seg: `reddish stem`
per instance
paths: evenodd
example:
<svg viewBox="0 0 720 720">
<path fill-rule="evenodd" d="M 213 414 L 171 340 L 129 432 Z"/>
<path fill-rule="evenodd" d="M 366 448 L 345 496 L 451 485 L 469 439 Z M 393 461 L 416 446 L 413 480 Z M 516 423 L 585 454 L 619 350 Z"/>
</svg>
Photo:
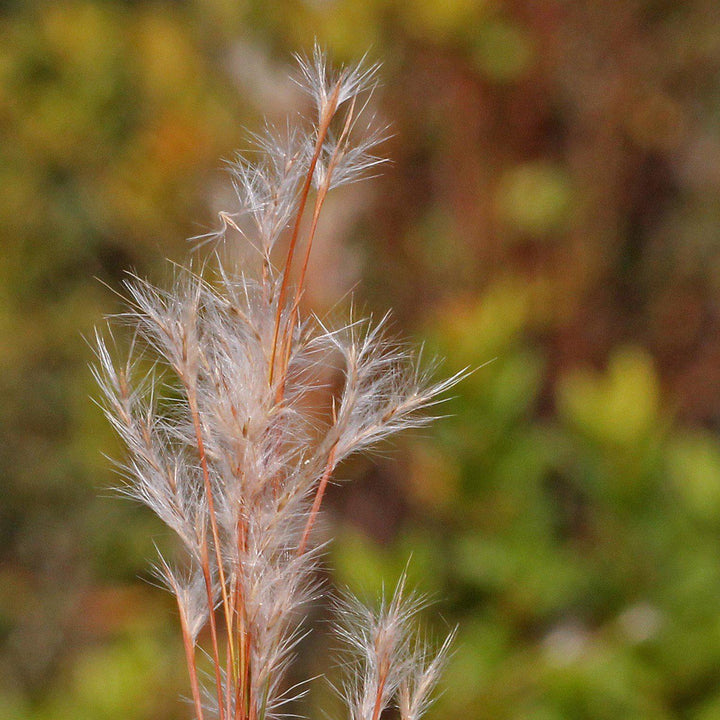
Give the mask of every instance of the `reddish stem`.
<svg viewBox="0 0 720 720">
<path fill-rule="evenodd" d="M 298 550 L 298 557 L 304 553 L 316 517 L 319 511 L 326 488 L 333 469 L 336 451 L 336 445 L 333 445 L 330 451 L 325 469 L 317 490 L 313 504 Z"/>
<path fill-rule="evenodd" d="M 321 114 L 317 137 L 314 150 L 300 195 L 300 199 L 291 237 L 284 269 L 281 287 L 279 293 L 270 364 L 269 383 L 272 384 L 275 372 L 275 363 L 283 308 L 286 299 L 290 276 L 290 271 L 299 234 L 301 221 L 305 208 L 316 166 L 322 151 L 322 148 L 328 133 L 330 124 L 336 110 L 341 86 L 341 79 L 339 79 L 332 94 L 325 105 Z"/>
<path fill-rule="evenodd" d="M 387 679 L 388 671 L 386 667 L 381 672 L 374 710 L 373 711 L 372 720 L 378 720 L 382 711 L 382 696 Z"/>
<path fill-rule="evenodd" d="M 203 532 L 203 537 L 201 545 L 201 562 L 203 575 L 208 599 L 209 621 L 210 625 L 213 650 L 213 660 L 215 672 L 219 712 L 221 720 L 224 720 L 224 711 L 222 701 L 222 684 L 220 670 L 219 648 L 218 643 L 216 622 L 214 612 L 214 602 L 210 572 L 209 561 L 209 555 L 207 545 L 207 541 Z"/>
<path fill-rule="evenodd" d="M 238 557 L 237 580 L 233 597 L 233 612 L 238 618 L 237 638 L 238 642 L 239 665 L 235 679 L 235 711 L 234 716 L 235 720 L 246 720 L 245 681 L 245 668 L 247 661 L 245 649 L 245 613 L 243 602 L 242 583 L 241 579 L 242 569 L 242 558 L 246 548 L 244 523 L 239 518 L 238 527 Z"/>
<path fill-rule="evenodd" d="M 196 665 L 195 661 L 194 644 L 190 634 L 184 610 L 180 601 L 179 596 L 177 596 L 183 640 L 186 658 L 190 679 L 197 720 L 204 720 Z"/>
<path fill-rule="evenodd" d="M 199 411 L 195 394 L 191 387 L 186 383 L 188 399 L 196 437 L 196 441 L 203 474 L 204 485 L 208 503 L 208 511 L 220 581 L 226 624 L 229 633 L 230 626 L 229 609 L 225 579 L 215 512 L 215 506 L 203 438 Z M 205 562 L 203 569 L 209 600 L 209 610 L 214 649 L 214 655 L 220 720 L 225 720 L 225 713 L 223 705 L 222 686 L 220 678 L 220 664 L 217 635 L 214 612 L 209 564 L 209 557 L 204 557 Z M 207 542 L 205 537 L 203 543 L 205 556 L 207 556 Z M 231 657 L 235 656 L 232 649 Z"/>
</svg>

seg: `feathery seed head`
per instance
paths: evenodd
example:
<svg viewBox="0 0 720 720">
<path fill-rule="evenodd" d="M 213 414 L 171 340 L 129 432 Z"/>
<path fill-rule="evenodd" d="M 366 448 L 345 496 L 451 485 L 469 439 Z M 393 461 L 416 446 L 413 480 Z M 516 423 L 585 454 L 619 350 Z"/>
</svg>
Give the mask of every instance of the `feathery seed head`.
<svg viewBox="0 0 720 720">
<path fill-rule="evenodd" d="M 427 598 L 405 590 L 406 578 L 403 574 L 391 599 L 381 596 L 378 609 L 369 608 L 350 595 L 337 601 L 336 612 L 338 619 L 337 634 L 349 652 L 346 668 L 350 676 L 342 688 L 342 694 L 347 704 L 352 720 L 378 720 L 384 710 L 394 704 L 400 709 L 402 720 L 418 720 L 432 702 L 432 694 L 455 633 L 450 634 L 437 652 L 431 651 L 429 642 L 420 634 L 417 625 L 417 616 L 427 604 Z"/>
<path fill-rule="evenodd" d="M 319 123 L 329 113 L 333 114 L 343 104 L 374 88 L 379 68 L 379 64 L 367 64 L 363 58 L 353 69 L 345 67 L 335 70 L 328 67 L 326 55 L 316 42 L 311 57 L 296 55 L 301 77 L 296 81 L 302 90 L 309 94 L 315 101 Z"/>
<path fill-rule="evenodd" d="M 123 492 L 149 506 L 179 536 L 186 552 L 186 571 L 175 570 L 161 557 L 156 573 L 176 596 L 197 719 L 216 717 L 220 720 L 267 720 L 280 716 L 285 701 L 281 680 L 302 632 L 298 608 L 318 591 L 313 576 L 319 550 L 311 535 L 326 487 L 338 463 L 352 453 L 368 449 L 399 430 L 423 425 L 430 419 L 423 412 L 463 375 L 435 383 L 410 349 L 389 339 L 386 321 L 352 320 L 335 330 L 301 313 L 300 303 L 312 243 L 327 192 L 384 162 L 370 152 L 383 135 L 369 130 L 358 140 L 358 122 L 367 104 L 357 98 L 373 88 L 378 66 L 365 64 L 332 72 L 317 45 L 309 59 L 299 58 L 300 83 L 314 99 L 318 115 L 310 125 L 278 132 L 270 126 L 254 139 L 258 157 L 253 162 L 241 158 L 231 166 L 240 208 L 220 214 L 221 229 L 212 237 L 250 242 L 260 251 L 258 267 L 245 266 L 241 274 L 228 270 L 217 253 L 213 272 L 176 268 L 172 286 L 165 291 L 136 276 L 126 283 L 129 311 L 121 318 L 135 330 L 128 360 L 116 366 L 107 342 L 97 333 L 95 376 L 103 394 L 106 415 L 127 446 Z M 385 707 L 398 702 L 405 720 L 416 720 L 426 707 L 450 640 L 434 656 L 418 638 L 412 626 L 424 600 L 404 590 L 404 577 L 392 598 L 375 613 L 352 600 L 339 605 L 340 635 L 355 652 L 358 676 L 344 688 L 353 720 L 377 720 Z M 208 625 L 213 676 L 208 687 L 199 679 L 195 659 L 201 630 Z M 336 392 L 320 380 L 332 364 L 344 380 Z M 274 246 L 282 235 L 288 236 L 288 253 L 279 265 Z M 330 417 L 313 406 L 317 393 L 324 394 Z M 152 370 L 142 373 L 145 357 L 153 358 Z M 289 280 L 297 265 L 299 272 L 295 289 Z M 306 214 L 311 216 L 309 230 L 300 222 Z"/>
</svg>

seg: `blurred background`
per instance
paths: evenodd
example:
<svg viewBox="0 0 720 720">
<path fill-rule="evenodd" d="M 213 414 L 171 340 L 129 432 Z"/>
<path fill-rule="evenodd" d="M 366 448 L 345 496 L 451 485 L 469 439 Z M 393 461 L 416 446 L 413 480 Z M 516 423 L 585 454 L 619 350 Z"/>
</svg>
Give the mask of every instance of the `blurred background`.
<svg viewBox="0 0 720 720">
<path fill-rule="evenodd" d="M 327 560 L 332 581 L 366 594 L 395 583 L 411 552 L 411 582 L 437 599 L 428 622 L 439 634 L 458 623 L 457 646 L 431 717 L 488 720 L 720 719 L 720 127 L 720 13 L 716 0 L 244 0 L 4 0 L 0 1 L 0 716 L 9 720 L 178 720 L 192 715 L 177 695 L 189 692 L 171 597 L 147 584 L 154 542 L 166 536 L 150 512 L 111 495 L 117 480 L 104 454 L 122 458 L 122 450 L 95 405 L 87 336 L 122 305 L 114 294 L 129 267 L 161 284 L 169 275 L 165 258 L 184 260 L 192 249 L 186 238 L 217 227 L 217 211 L 234 207 L 222 161 L 248 145 L 246 131 L 304 107 L 290 80 L 293 52 L 308 52 L 315 37 L 338 62 L 354 62 L 365 53 L 384 64 L 374 109 L 395 134 L 380 150 L 390 161 L 378 179 L 343 189 L 329 204 L 314 258 L 309 303 L 323 313 L 351 288 L 368 311 L 392 308 L 397 329 L 446 359 L 441 373 L 479 366 L 444 407 L 449 416 L 424 433 L 404 437 L 379 458 L 355 460 L 340 470 L 348 482 L 331 493 L 326 530 L 336 536 Z M 298 678 L 326 670 L 322 622 L 313 645 L 305 648 Z M 319 705 L 342 717 L 323 685 L 317 684 L 300 709 L 320 718 Z"/>
</svg>

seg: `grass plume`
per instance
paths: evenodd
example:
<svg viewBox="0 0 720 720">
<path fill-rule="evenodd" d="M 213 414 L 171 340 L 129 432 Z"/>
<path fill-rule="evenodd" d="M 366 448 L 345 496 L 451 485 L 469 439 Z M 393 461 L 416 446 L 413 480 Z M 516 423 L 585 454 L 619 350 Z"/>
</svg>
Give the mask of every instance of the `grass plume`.
<svg viewBox="0 0 720 720">
<path fill-rule="evenodd" d="M 378 71 L 374 64 L 332 71 L 317 47 L 310 58 L 299 58 L 299 84 L 313 99 L 314 114 L 306 124 L 280 132 L 270 127 L 255 139 L 259 158 L 252 163 L 240 158 L 231 168 L 239 205 L 235 211 L 220 213 L 221 229 L 210 240 L 253 243 L 257 265 L 230 272 L 217 251 L 199 274 L 180 266 L 168 291 L 135 276 L 125 284 L 129 307 L 121 319 L 133 328 L 134 340 L 127 361 L 117 365 L 105 339 L 98 332 L 96 373 L 108 418 L 127 446 L 124 492 L 149 506 L 179 536 L 187 560 L 179 570 L 161 557 L 155 571 L 177 599 L 196 720 L 268 720 L 283 715 L 283 676 L 302 632 L 298 610 L 318 590 L 313 576 L 320 552 L 312 532 L 327 486 L 338 463 L 404 429 L 424 425 L 431 419 L 426 411 L 459 377 L 434 382 L 411 350 L 389 339 L 385 321 L 355 320 L 334 329 L 300 310 L 313 241 L 327 194 L 335 187 L 358 180 L 382 161 L 372 151 L 382 133 L 373 132 L 361 118 Z M 435 655 L 412 629 L 421 601 L 405 592 L 402 580 L 393 598 L 372 612 L 351 599 L 338 605 L 340 634 L 355 651 L 354 674 L 343 690 L 351 720 L 378 720 L 385 707 L 396 705 L 402 720 L 417 720 L 424 711 L 448 649 L 449 639 Z M 339 390 L 326 389 L 328 412 L 324 415 L 310 409 L 329 367 L 343 376 Z M 208 625 L 213 673 L 206 687 L 197 666 L 198 637 Z M 278 239 L 287 238 L 287 248 L 278 266 Z M 143 371 L 149 356 L 153 369 Z"/>
</svg>

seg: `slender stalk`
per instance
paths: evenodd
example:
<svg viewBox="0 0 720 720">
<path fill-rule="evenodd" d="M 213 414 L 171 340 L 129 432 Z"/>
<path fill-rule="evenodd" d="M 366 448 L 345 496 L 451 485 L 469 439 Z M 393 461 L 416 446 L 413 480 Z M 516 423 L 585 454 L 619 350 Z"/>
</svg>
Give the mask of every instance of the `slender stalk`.
<svg viewBox="0 0 720 720">
<path fill-rule="evenodd" d="M 260 711 L 259 716 L 259 720 L 264 720 L 266 711 L 267 704 L 269 693 L 269 680 L 265 687 Z"/>
<path fill-rule="evenodd" d="M 197 670 L 195 656 L 194 643 L 188 625 L 185 609 L 181 601 L 179 589 L 177 585 L 171 580 L 172 584 L 176 591 L 176 596 L 179 612 L 181 628 L 186 659 L 190 680 L 197 720 L 204 720 L 201 696 L 197 674 Z"/>
<path fill-rule="evenodd" d="M 239 576 L 239 569 L 235 567 L 230 582 L 230 619 L 231 625 L 228 629 L 228 652 L 230 656 L 227 660 L 226 703 L 228 718 L 233 717 L 237 717 L 237 707 L 234 714 L 232 708 L 233 697 L 235 697 L 239 674 L 237 662 L 232 659 L 237 657 L 237 649 L 235 649 L 235 653 L 231 653 L 230 648 L 235 646 L 236 638 L 235 618 L 237 614 L 237 604 L 238 588 L 240 583 Z"/>
<path fill-rule="evenodd" d="M 228 627 L 228 633 L 226 645 L 226 670 L 225 695 L 226 715 L 227 719 L 231 717 L 231 707 L 232 687 L 234 679 L 234 665 L 232 659 L 232 632 Z"/>
<path fill-rule="evenodd" d="M 241 684 L 242 695 L 243 719 L 251 717 L 251 677 L 252 679 L 250 656 L 250 638 L 249 633 L 244 633 L 243 640 L 242 652 L 244 660 L 243 664 Z"/>
<path fill-rule="evenodd" d="M 282 313 L 288 289 L 290 277 L 290 271 L 299 234 L 301 221 L 305 209 L 316 166 L 329 130 L 330 124 L 336 110 L 342 80 L 342 76 L 338 80 L 332 94 L 323 109 L 317 131 L 317 136 L 314 150 L 300 195 L 300 199 L 283 272 L 283 278 L 278 297 L 269 373 L 269 384 L 272 385 L 274 377 L 276 356 Z"/>
<path fill-rule="evenodd" d="M 249 708 L 248 711 L 248 720 L 258 720 L 257 711 L 257 704 L 256 699 L 248 683 L 248 704 Z"/>
<path fill-rule="evenodd" d="M 213 494 L 210 479 L 200 420 L 200 415 L 194 390 L 189 383 L 185 383 L 188 398 L 188 402 L 196 437 L 196 442 L 202 470 L 205 490 L 208 503 L 208 511 L 215 553 L 219 576 L 225 614 L 226 625 L 229 629 L 229 610 L 223 565 L 218 532 Z M 212 633 L 213 648 L 220 720 L 225 720 L 223 701 L 222 685 L 220 673 L 220 662 L 218 641 L 214 610 L 213 597 L 206 537 L 204 535 L 203 542 L 204 557 L 203 570 L 209 601 L 209 614 Z"/>
<path fill-rule="evenodd" d="M 208 599 L 209 621 L 211 632 L 211 636 L 213 651 L 213 661 L 214 667 L 219 711 L 221 720 L 225 717 L 222 702 L 222 683 L 220 671 L 219 645 L 218 643 L 217 630 L 214 612 L 214 601 L 212 589 L 212 582 L 210 572 L 209 555 L 207 545 L 207 541 L 204 531 L 201 546 L 201 563 L 205 586 Z"/>
<path fill-rule="evenodd" d="M 379 718 L 383 708 L 383 694 L 388 675 L 389 668 L 387 668 L 387 662 L 384 662 L 380 672 L 379 682 L 373 711 L 372 720 L 379 720 Z"/>
<path fill-rule="evenodd" d="M 313 243 L 325 199 L 330 188 L 333 172 L 343 152 L 343 147 L 351 127 L 356 99 L 353 98 L 340 136 L 329 162 L 323 183 L 318 190 L 314 206 L 312 219 L 307 241 L 305 254 L 298 281 L 289 319 L 287 325 L 285 340 L 285 347 L 283 367 L 284 371 L 282 380 L 279 385 L 276 397 L 278 403 L 284 395 L 286 377 L 292 346 L 292 330 L 296 321 Z"/>
<path fill-rule="evenodd" d="M 245 648 L 245 613 L 241 579 L 242 567 L 242 557 L 245 551 L 245 525 L 239 517 L 238 528 L 238 565 L 236 569 L 235 586 L 232 596 L 232 603 L 233 617 L 237 617 L 237 631 L 233 640 L 238 642 L 237 655 L 239 659 L 233 669 L 235 688 L 234 697 L 235 707 L 234 720 L 245 720 L 246 716 L 245 707 L 244 690 L 246 657 Z"/>
<path fill-rule="evenodd" d="M 329 162 L 323 184 L 318 191 L 314 208 L 312 222 L 308 238 L 304 260 L 298 280 L 292 311 L 297 312 L 300 300 L 302 294 L 312 246 L 323 204 L 330 187 L 333 173 L 339 159 L 343 154 L 348 135 L 352 127 L 356 98 L 353 96 L 342 131 Z"/>
<path fill-rule="evenodd" d="M 306 524 L 301 541 L 298 548 L 297 555 L 301 556 L 305 551 L 310 534 L 321 505 L 322 501 L 329 479 L 334 468 L 335 455 L 337 446 L 334 444 L 329 453 L 325 469 L 317 490 L 311 511 Z"/>
<path fill-rule="evenodd" d="M 213 538 L 213 542 L 218 570 L 226 624 L 226 628 L 228 632 L 228 642 L 230 642 L 230 631 L 231 623 L 225 576 L 215 510 L 213 493 L 209 473 L 200 420 L 200 416 L 195 393 L 186 385 L 188 392 L 188 400 L 194 428 L 199 456 L 202 468 L 205 491 L 208 501 L 208 511 Z M 234 663 L 234 651 L 231 647 L 232 659 Z"/>
</svg>

